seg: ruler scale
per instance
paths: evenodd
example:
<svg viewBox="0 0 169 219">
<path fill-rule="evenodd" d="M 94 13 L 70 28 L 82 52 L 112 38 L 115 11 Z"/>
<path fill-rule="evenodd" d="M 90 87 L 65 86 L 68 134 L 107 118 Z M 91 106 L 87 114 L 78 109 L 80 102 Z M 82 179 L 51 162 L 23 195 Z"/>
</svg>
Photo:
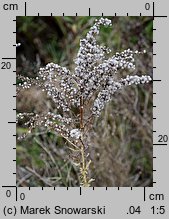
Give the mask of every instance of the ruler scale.
<svg viewBox="0 0 169 219">
<path fill-rule="evenodd" d="M 0 3 L 1 45 L 0 55 L 1 63 L 1 88 L 0 97 L 2 103 L 0 116 L 1 122 L 1 139 L 0 168 L 1 177 L 0 184 L 0 218 L 4 218 L 14 216 L 17 218 L 38 218 L 43 215 L 48 218 L 76 218 L 96 218 L 101 217 L 105 219 L 116 217 L 120 219 L 123 218 L 138 217 L 147 219 L 150 218 L 169 218 L 169 196 L 168 187 L 169 181 L 167 168 L 169 164 L 169 159 L 168 138 L 169 134 L 168 119 L 169 106 L 168 101 L 168 86 L 169 80 L 168 71 L 168 51 L 167 51 L 169 27 L 168 10 L 169 5 L 167 0 L 161 1 L 139 1 L 136 5 L 136 0 L 120 1 L 107 0 L 103 2 L 86 0 L 82 2 L 76 0 L 70 1 L 70 5 L 65 0 L 57 1 L 52 0 L 43 2 L 39 0 L 35 1 L 31 0 L 23 1 L 19 0 L 11 1 L 2 0 Z M 15 43 L 16 39 L 16 16 L 104 16 L 152 16 L 153 20 L 153 119 L 153 187 L 92 187 L 88 188 L 58 187 L 16 187 L 16 138 L 16 96 L 15 92 L 16 84 L 16 47 Z M 76 208 L 87 208 L 86 213 L 77 215 Z"/>
</svg>

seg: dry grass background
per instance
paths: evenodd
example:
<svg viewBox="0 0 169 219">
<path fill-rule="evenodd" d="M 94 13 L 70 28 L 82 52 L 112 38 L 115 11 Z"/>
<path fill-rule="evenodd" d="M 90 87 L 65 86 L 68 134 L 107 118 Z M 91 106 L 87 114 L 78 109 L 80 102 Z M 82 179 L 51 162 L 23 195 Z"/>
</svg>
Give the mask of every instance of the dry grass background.
<svg viewBox="0 0 169 219">
<path fill-rule="evenodd" d="M 89 138 L 91 146 L 90 151 L 91 157 L 93 161 L 91 175 L 96 179 L 92 186 L 152 186 L 152 129 L 152 82 L 151 84 L 129 87 L 114 95 L 112 102 L 108 104 L 99 119 L 95 120 L 93 130 L 90 134 Z M 79 45 L 79 41 L 85 34 L 94 21 L 95 17 L 17 17 L 17 42 L 21 42 L 22 46 L 17 49 L 17 73 L 31 77 L 35 77 L 39 67 L 51 62 L 57 63 L 70 69 L 74 68 L 73 60 L 77 52 Z M 79 186 L 79 179 L 77 171 L 71 162 L 70 155 L 65 146 L 65 140 L 53 133 L 47 133 L 42 129 L 36 129 L 34 133 L 30 135 L 23 141 L 17 141 L 17 186 Z M 129 48 L 136 50 L 147 50 L 147 55 L 139 55 L 136 59 L 136 70 L 134 73 L 152 75 L 152 17 L 109 17 L 113 24 L 112 28 L 103 28 L 100 37 L 98 37 L 99 42 L 110 47 L 114 52 Z M 45 112 L 49 110 L 55 110 L 55 106 L 45 94 L 35 88 L 23 92 L 17 99 L 17 112 Z M 18 133 L 24 132 L 26 128 L 19 124 L 17 128 Z M 129 73 L 122 70 L 118 76 L 123 76 Z"/>
</svg>

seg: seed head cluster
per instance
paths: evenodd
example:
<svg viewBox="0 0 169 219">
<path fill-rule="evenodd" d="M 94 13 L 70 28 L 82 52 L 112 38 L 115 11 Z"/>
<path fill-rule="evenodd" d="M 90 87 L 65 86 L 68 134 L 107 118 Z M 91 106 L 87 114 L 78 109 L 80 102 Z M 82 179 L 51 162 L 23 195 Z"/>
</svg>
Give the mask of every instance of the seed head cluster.
<svg viewBox="0 0 169 219">
<path fill-rule="evenodd" d="M 50 128 L 60 133 L 65 127 L 67 137 L 69 136 L 77 138 L 78 134 L 76 135 L 72 134 L 72 130 L 76 130 L 78 125 L 73 121 L 78 119 L 78 113 L 73 119 L 71 111 L 75 108 L 80 107 L 80 98 L 83 97 L 83 104 L 87 109 L 86 103 L 91 99 L 93 100 L 92 107 L 89 109 L 92 116 L 96 116 L 98 117 L 105 106 L 112 98 L 114 93 L 128 85 L 149 83 L 151 81 L 151 77 L 147 75 L 138 76 L 136 75 L 129 75 L 125 78 L 117 79 L 116 75 L 121 68 L 130 71 L 135 70 L 135 55 L 138 54 L 145 53 L 145 50 L 142 52 L 127 49 L 121 52 L 117 52 L 111 57 L 107 59 L 107 55 L 112 51 L 109 48 L 99 45 L 96 38 L 99 35 L 101 26 L 112 27 L 111 19 L 103 18 L 98 19 L 100 20 L 96 20 L 94 25 L 90 29 L 85 38 L 80 40 L 80 47 L 75 60 L 76 67 L 73 73 L 68 69 L 57 64 L 51 63 L 47 64 L 45 67 L 41 68 L 37 74 L 36 78 L 30 78 L 19 75 L 17 76 L 20 81 L 17 87 L 17 95 L 23 89 L 28 89 L 33 86 L 37 86 L 51 98 L 55 104 L 56 108 L 62 114 L 57 114 L 50 112 L 46 115 L 39 115 L 31 113 L 25 114 L 26 112 L 17 114 L 17 121 L 25 116 L 30 117 L 30 121 L 26 123 L 32 131 L 33 127 L 42 126 Z M 84 114 L 84 121 L 85 119 L 85 112 Z M 60 121 L 57 124 L 56 121 Z"/>
</svg>

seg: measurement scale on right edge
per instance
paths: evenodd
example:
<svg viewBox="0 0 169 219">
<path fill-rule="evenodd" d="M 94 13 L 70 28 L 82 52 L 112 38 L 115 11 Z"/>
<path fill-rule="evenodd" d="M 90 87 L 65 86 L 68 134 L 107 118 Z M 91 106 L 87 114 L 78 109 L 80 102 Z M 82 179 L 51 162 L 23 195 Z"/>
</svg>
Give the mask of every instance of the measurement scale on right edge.
<svg viewBox="0 0 169 219">
<path fill-rule="evenodd" d="M 168 97 L 169 88 L 168 63 L 168 47 L 169 30 L 168 9 L 168 1 L 153 1 L 138 2 L 138 6 L 133 0 L 128 0 L 125 13 L 120 5 L 126 4 L 120 0 L 117 2 L 113 1 L 97 2 L 85 0 L 85 4 L 75 0 L 76 3 L 65 8 L 65 1 L 58 2 L 56 12 L 52 11 L 56 3 L 53 1 L 45 6 L 45 2 L 29 0 L 24 2 L 19 0 L 14 2 L 10 2 L 2 1 L 0 10 L 1 12 L 1 28 L 5 26 L 9 31 L 2 33 L 3 39 L 0 43 L 6 45 L 15 44 L 6 40 L 15 38 L 16 32 L 9 28 L 16 20 L 16 16 L 41 16 L 42 14 L 46 16 L 75 16 L 98 16 L 102 15 L 107 16 L 111 15 L 120 16 L 152 16 L 153 22 L 153 187 L 101 187 L 81 188 L 37 187 L 16 187 L 16 175 L 10 172 L 11 166 L 10 160 L 16 161 L 11 150 L 1 148 L 0 161 L 5 157 L 9 158 L 5 164 L 2 162 L 0 166 L 1 175 L 0 202 L 0 218 L 5 218 L 11 216 L 16 216 L 16 218 L 25 218 L 28 216 L 31 218 L 39 218 L 40 216 L 37 209 L 37 213 L 27 215 L 22 209 L 26 206 L 34 208 L 41 208 L 45 215 L 49 218 L 76 218 L 75 214 L 70 214 L 68 209 L 74 207 L 88 208 L 96 206 L 98 213 L 89 215 L 77 215 L 78 218 L 99 218 L 109 219 L 115 217 L 120 219 L 122 218 L 139 217 L 148 219 L 151 218 L 169 218 L 169 194 L 168 189 L 169 181 L 167 168 L 169 164 L 169 153 L 168 144 L 169 128 L 168 124 L 169 118 L 168 114 L 169 110 Z M 5 98 L 4 90 L 11 89 L 3 86 L 5 83 L 10 86 L 4 74 L 11 74 L 11 68 L 15 74 L 14 63 L 15 59 L 12 46 L 6 50 L 4 55 L 2 50 L 0 51 L 1 57 L 1 75 L 3 83 L 1 90 L 1 99 Z M 10 122 L 2 118 L 1 131 L 2 136 L 1 143 L 4 143 L 3 135 L 9 137 L 8 134 L 12 133 L 11 123 L 15 123 L 15 119 L 12 113 L 7 118 L 13 118 Z M 58 205 L 67 208 L 67 214 L 56 215 Z M 14 145 L 12 150 L 15 149 L 15 141 L 11 140 L 10 144 Z M 2 115 L 8 111 L 8 102 Z M 9 172 L 9 176 L 5 172 Z M 107 4 L 107 10 L 106 8 L 105 3 Z M 11 35 L 8 35 L 10 31 Z"/>
</svg>

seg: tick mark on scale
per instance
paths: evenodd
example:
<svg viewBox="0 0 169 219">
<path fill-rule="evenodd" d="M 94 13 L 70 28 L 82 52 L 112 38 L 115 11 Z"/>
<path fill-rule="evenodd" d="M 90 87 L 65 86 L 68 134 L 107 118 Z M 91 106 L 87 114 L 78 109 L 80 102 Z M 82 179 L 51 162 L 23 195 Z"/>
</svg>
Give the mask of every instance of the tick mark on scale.
<svg viewBox="0 0 169 219">
<path fill-rule="evenodd" d="M 27 14 L 27 3 L 25 1 L 25 17 Z"/>
<path fill-rule="evenodd" d="M 6 59 L 12 60 L 13 59 L 17 59 L 15 58 L 8 57 L 6 58 L 2 58 L 3 60 Z"/>
<path fill-rule="evenodd" d="M 90 7 L 89 10 L 89 17 L 91 13 Z"/>
</svg>

